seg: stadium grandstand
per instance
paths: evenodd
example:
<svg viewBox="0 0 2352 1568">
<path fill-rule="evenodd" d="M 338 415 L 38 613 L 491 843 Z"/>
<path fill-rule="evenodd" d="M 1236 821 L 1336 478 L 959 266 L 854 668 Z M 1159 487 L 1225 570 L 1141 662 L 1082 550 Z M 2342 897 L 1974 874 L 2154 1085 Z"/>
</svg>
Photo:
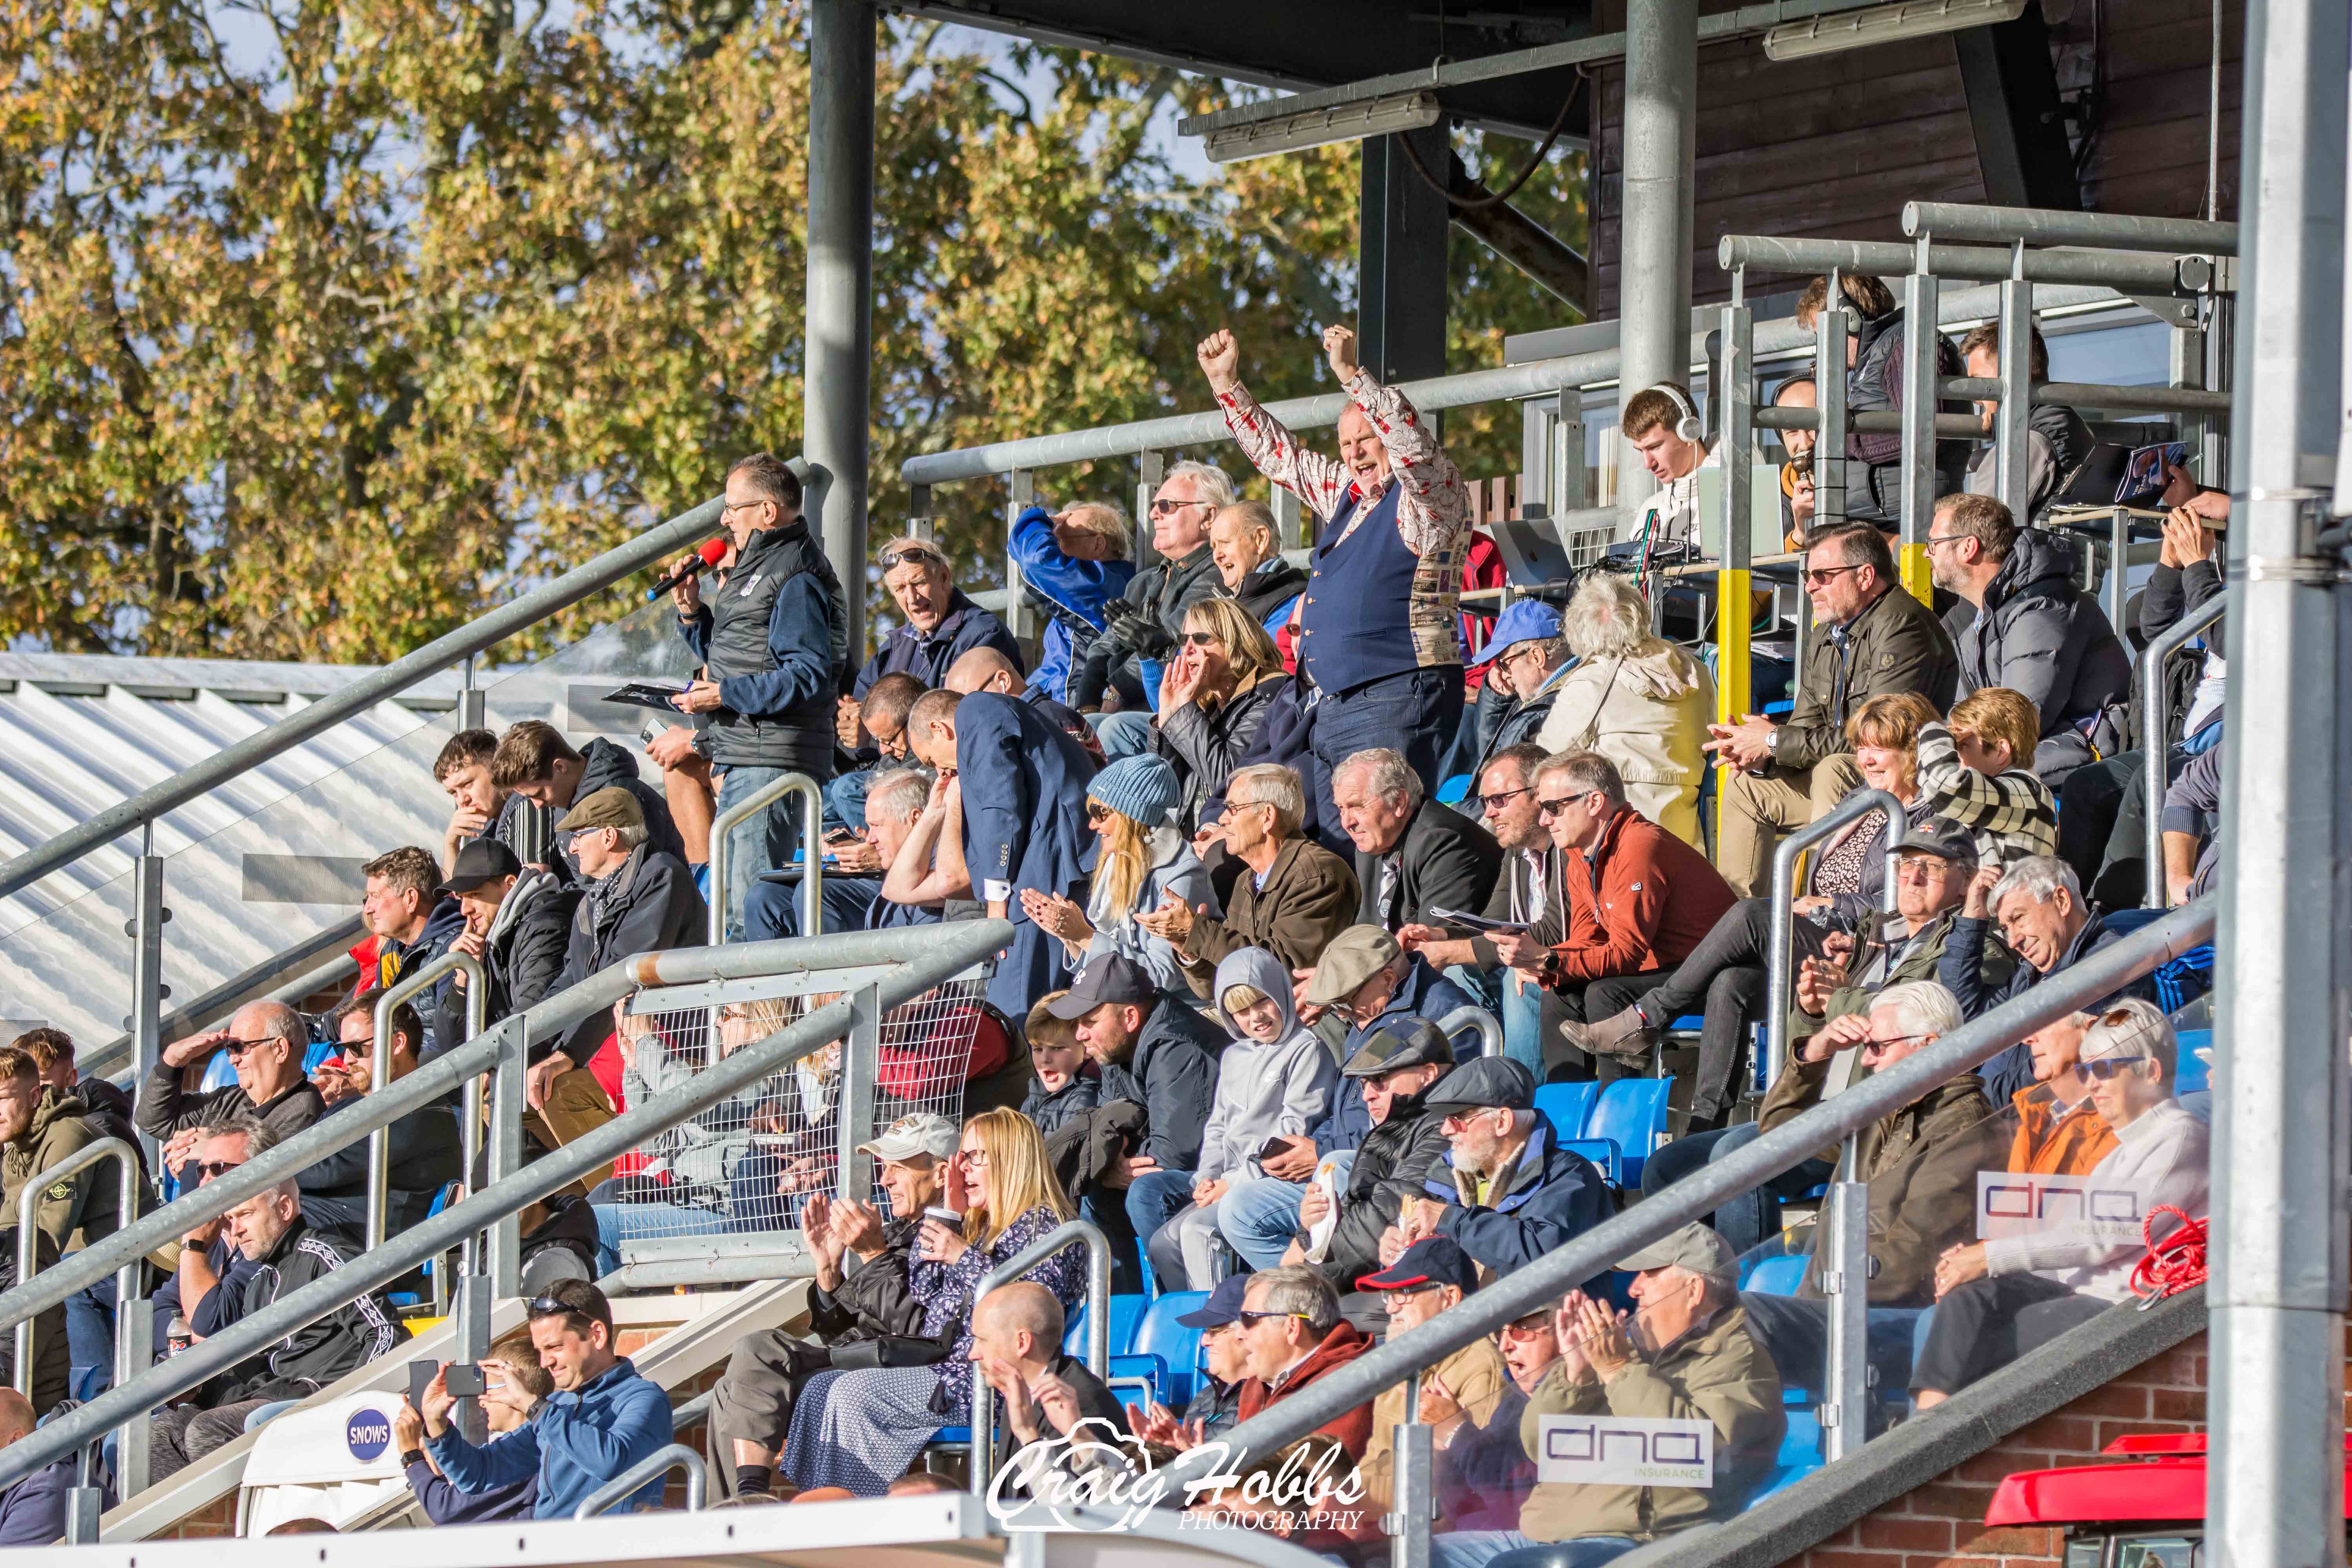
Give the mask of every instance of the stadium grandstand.
<svg viewBox="0 0 2352 1568">
<path fill-rule="evenodd" d="M 1215 163 L 1359 148 L 1354 311 L 1273 347 L 1212 316 L 1157 371 L 1183 394 L 1154 418 L 1084 429 L 1014 423 L 874 475 L 877 6 L 807 0 L 805 420 L 797 452 L 740 452 L 694 505 L 377 666 L 57 653 L 26 632 L 0 659 L 0 1544 L 163 1568 L 249 1537 L 258 1563 L 379 1563 L 374 1548 L 480 1563 L 1141 1561 L 1457 1568 L 1910 1568 L 1982 1562 L 2301 1568 L 2345 1562 L 2352 744 L 2338 674 L 2352 672 L 2352 251 L 2346 247 L 2352 19 L 2308 0 L 1585 0 L 924 3 L 880 8 L 1228 84 L 1173 134 Z M 1447 368 L 1454 232 L 1559 307 L 1475 369 Z M 1563 145 L 1586 168 L 1584 254 L 1513 197 Z M 1004 508 L 979 561 L 942 525 L 960 486 Z M 1484 472 L 1464 431 L 1516 417 L 1517 463 Z M 1528 162 L 1515 181 L 1458 154 L 1467 133 Z"/>
</svg>

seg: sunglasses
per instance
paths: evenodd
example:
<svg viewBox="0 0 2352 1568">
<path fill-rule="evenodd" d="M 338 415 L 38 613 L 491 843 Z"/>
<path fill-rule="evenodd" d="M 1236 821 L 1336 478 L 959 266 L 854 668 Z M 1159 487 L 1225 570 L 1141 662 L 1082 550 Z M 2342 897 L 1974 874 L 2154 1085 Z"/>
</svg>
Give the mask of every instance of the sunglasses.
<svg viewBox="0 0 2352 1568">
<path fill-rule="evenodd" d="M 1236 1321 L 1244 1325 L 1270 1320 L 1298 1319 L 1306 1321 L 1306 1315 L 1301 1313 L 1248 1310 L 1244 1309 L 1238 1312 Z"/>
<path fill-rule="evenodd" d="M 1114 813 L 1108 807 L 1094 800 L 1089 800 L 1086 803 L 1085 811 L 1086 819 L 1089 825 L 1094 825 L 1108 819 Z"/>
<path fill-rule="evenodd" d="M 903 563 L 915 563 L 920 565 L 947 565 L 945 558 L 937 552 L 919 546 L 906 546 L 886 552 L 879 557 L 879 563 L 887 571 Z"/>
<path fill-rule="evenodd" d="M 1857 563 L 1831 568 L 1805 570 L 1803 577 L 1809 585 L 1816 587 L 1824 587 L 1840 575 L 1862 569 Z"/>
<path fill-rule="evenodd" d="M 1881 1040 L 1874 1039 L 1864 1042 L 1864 1051 L 1874 1051 L 1912 1041 L 1931 1038 L 1927 1034 L 1911 1034 Z"/>
<path fill-rule="evenodd" d="M 526 1315 L 529 1320 L 551 1316 L 581 1317 L 593 1322 L 603 1321 L 610 1333 L 612 1323 L 580 1306 L 563 1301 L 551 1295 L 543 1295 L 531 1299 L 526 1305 Z"/>
<path fill-rule="evenodd" d="M 1181 640 L 1184 645 L 1203 647 L 1214 646 L 1222 646 L 1222 639 L 1215 633 L 1201 631 L 1187 631 Z"/>
<path fill-rule="evenodd" d="M 232 1037 L 223 1045 L 225 1052 L 233 1061 L 255 1047 L 288 1037 L 280 1034 L 271 1034 L 247 1040 Z"/>
<path fill-rule="evenodd" d="M 191 1166 L 197 1173 L 199 1180 L 216 1179 L 241 1166 L 243 1161 L 210 1161 L 191 1163 Z"/>
<path fill-rule="evenodd" d="M 1476 797 L 1483 812 L 1491 812 L 1497 809 L 1516 796 L 1532 794 L 1532 786 L 1523 786 L 1517 789 L 1484 795 Z"/>
<path fill-rule="evenodd" d="M 1583 797 L 1580 795 L 1548 801 L 1538 799 L 1537 805 L 1538 816 L 1544 817 L 1556 817 L 1560 816 Z"/>
<path fill-rule="evenodd" d="M 2110 1056 L 2094 1059 L 2078 1061 L 2076 1070 L 2084 1077 L 2103 1082 L 2108 1081 L 2121 1075 L 2135 1064 L 2150 1058 L 2143 1055 Z"/>
<path fill-rule="evenodd" d="M 1155 518 L 1174 513 L 1179 510 L 1193 507 L 1204 506 L 1209 503 L 1196 500 L 1179 500 L 1164 498 L 1156 498 L 1149 506 L 1149 514 Z"/>
</svg>

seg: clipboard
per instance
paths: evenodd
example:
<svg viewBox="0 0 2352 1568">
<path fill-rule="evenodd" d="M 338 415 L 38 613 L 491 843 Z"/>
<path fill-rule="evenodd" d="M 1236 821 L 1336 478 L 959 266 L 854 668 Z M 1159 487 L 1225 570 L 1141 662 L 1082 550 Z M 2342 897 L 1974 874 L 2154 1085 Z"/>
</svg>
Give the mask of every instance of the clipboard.
<svg viewBox="0 0 2352 1568">
<path fill-rule="evenodd" d="M 639 680 L 627 682 L 605 694 L 603 700 L 627 705 L 654 709 L 671 713 L 678 712 L 672 700 L 684 693 L 685 686 L 668 686 L 657 681 Z"/>
</svg>

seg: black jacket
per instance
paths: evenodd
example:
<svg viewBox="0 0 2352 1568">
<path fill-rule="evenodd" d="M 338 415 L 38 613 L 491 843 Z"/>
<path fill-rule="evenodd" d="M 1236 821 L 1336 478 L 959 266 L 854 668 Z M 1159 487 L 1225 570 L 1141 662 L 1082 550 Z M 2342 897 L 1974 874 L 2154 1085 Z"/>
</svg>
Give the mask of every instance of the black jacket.
<svg viewBox="0 0 2352 1568">
<path fill-rule="evenodd" d="M 1956 610 L 1946 621 L 1958 655 L 1960 694 L 1995 687 L 2015 690 L 2034 703 L 2039 712 L 2041 742 L 2030 765 L 2046 780 L 2092 759 L 2089 742 L 2076 727 L 2126 697 L 2131 662 L 2099 605 L 2074 586 L 2073 556 L 2063 539 L 2028 530 L 2016 537 L 2010 556 L 1987 587 L 1983 605 L 1963 622 Z"/>
<path fill-rule="evenodd" d="M 1276 554 L 1249 572 L 1238 589 L 1230 593 L 1261 626 L 1282 606 L 1304 592 L 1308 580 L 1307 573 Z"/>
<path fill-rule="evenodd" d="M 484 963 L 488 981 L 484 1024 L 486 1029 L 515 1013 L 523 1012 L 553 993 L 563 970 L 582 890 L 550 873 L 525 869 L 499 907 L 485 942 Z M 465 1037 L 466 991 L 453 984 L 441 997 L 429 1049 L 419 1055 L 425 1061 L 459 1043 Z"/>
<path fill-rule="evenodd" d="M 34 1364 L 29 1385 L 31 1405 L 37 1417 L 44 1415 L 69 1396 L 73 1376 L 65 1308 L 60 1302 L 42 1310 L 34 1316 Z M 9 1224 L 0 1230 L 0 1291 L 17 1285 L 17 1231 L 12 1214 Z M 34 1267 L 37 1274 L 55 1266 L 60 1254 L 48 1237 L 36 1229 Z M 0 1334 L 0 1381 L 13 1384 L 15 1373 L 15 1333 Z"/>
<path fill-rule="evenodd" d="M 908 1290 L 908 1270 L 920 1221 L 887 1218 L 883 1226 L 884 1253 L 846 1273 L 840 1289 L 832 1293 L 812 1287 L 809 1323 L 819 1342 L 835 1348 L 868 1343 L 877 1348 L 862 1355 L 835 1355 L 836 1366 L 919 1365 L 943 1355 L 955 1336 L 934 1340 L 922 1335 L 925 1308 Z M 887 1355 L 881 1342 L 894 1342 Z"/>
<path fill-rule="evenodd" d="M 1422 1095 L 1391 1100 L 1388 1117 L 1371 1128 L 1359 1146 L 1324 1260 L 1316 1266 L 1342 1295 L 1356 1289 L 1359 1278 L 1380 1269 L 1379 1247 L 1383 1232 L 1395 1222 L 1402 1198 L 1420 1195 L 1431 1175 L 1441 1174 L 1450 1142 L 1443 1130 L 1444 1116 L 1423 1110 Z M 1355 1079 L 1343 1080 L 1338 1093 L 1359 1093 Z"/>
<path fill-rule="evenodd" d="M 184 1129 L 216 1124 L 236 1114 L 251 1114 L 270 1126 L 283 1139 L 305 1129 L 325 1113 L 324 1100 L 307 1079 L 300 1079 L 264 1105 L 256 1107 L 239 1085 L 233 1083 L 211 1091 L 188 1091 L 182 1087 L 183 1068 L 165 1065 L 160 1056 L 141 1085 L 135 1110 L 138 1131 L 161 1141 Z"/>
<path fill-rule="evenodd" d="M 438 898 L 428 912 L 425 926 L 414 942 L 406 943 L 387 940 L 379 942 L 374 968 L 376 984 L 387 988 L 444 955 L 466 926 L 462 909 L 452 895 Z M 427 1035 L 419 1050 L 428 1052 L 435 1048 L 435 1032 L 441 1002 L 455 988 L 454 974 L 446 973 L 432 983 L 423 994 L 411 999 Z"/>
<path fill-rule="evenodd" d="M 1096 1078 L 1083 1071 L 1049 1095 L 1041 1083 L 1033 1079 L 1028 1093 L 1018 1109 L 1036 1125 L 1041 1135 L 1050 1133 L 1099 1106 L 1101 1087 Z"/>
<path fill-rule="evenodd" d="M 386 1205 L 386 1235 L 395 1235 L 425 1220 L 438 1192 L 463 1175 L 459 1122 L 449 1106 L 433 1103 L 396 1119 L 390 1125 Z M 362 1137 L 307 1168 L 298 1178 L 306 1218 L 315 1225 L 364 1236 L 370 1139 Z M 363 1106 L 366 1096 L 353 1095 L 327 1109 L 328 1118 Z"/>
<path fill-rule="evenodd" d="M 411 1337 L 381 1292 L 371 1290 L 241 1363 L 231 1373 L 234 1381 L 218 1403 L 230 1404 L 251 1399 L 302 1399 L 384 1354 Z M 293 1292 L 336 1270 L 360 1253 L 360 1247 L 348 1236 L 312 1227 L 305 1216 L 297 1215 L 247 1284 L 243 1317 L 250 1317 Z"/>
<path fill-rule="evenodd" d="M 628 789 L 637 799 L 648 834 L 647 847 L 673 855 L 682 862 L 686 857 L 683 841 L 669 813 L 666 796 L 658 784 L 647 784 L 640 776 L 635 755 L 609 740 L 598 736 L 581 749 L 583 770 L 572 798 L 574 805 L 600 788 L 618 785 Z M 572 879 L 581 879 L 577 859 L 567 850 L 562 853 Z M 554 812 L 554 820 L 561 822 L 564 811 Z"/>
<path fill-rule="evenodd" d="M 1140 1150 L 1163 1170 L 1193 1171 L 1214 1097 L 1220 1058 L 1229 1037 L 1223 1028 L 1179 998 L 1164 994 L 1150 1012 L 1126 1061 L 1102 1067 L 1099 1094 L 1103 1104 L 1127 1100 L 1145 1108 L 1150 1130 Z"/>
<path fill-rule="evenodd" d="M 1089 645 L 1070 686 L 1070 702 L 1083 710 L 1098 707 L 1112 673 L 1132 657 L 1161 658 L 1171 652 L 1182 631 L 1185 612 L 1192 604 L 1223 591 L 1210 547 L 1205 541 L 1181 562 L 1161 561 L 1137 573 L 1124 592 L 1106 605 L 1107 629 Z"/>
<path fill-rule="evenodd" d="M 1984 973 L 1986 951 L 2003 951 L 1990 941 L 1995 922 L 1989 919 L 1972 920 L 1963 915 L 1955 918 L 1935 977 L 1958 999 L 1964 1018 L 1973 1019 L 2027 991 L 2047 976 L 2021 958 L 2010 973 L 1997 984 Z M 1992 1104 L 2006 1107 L 2016 1092 L 2034 1082 L 2030 1048 L 2021 1040 L 1979 1066 L 1977 1072 Z M 2057 973 L 2124 938 L 2125 932 L 2107 928 L 2102 916 L 2094 911 L 2050 973 Z M 2081 1010 L 2095 1013 L 2124 996 L 2156 1001 L 2153 976 L 2143 976 Z"/>
<path fill-rule="evenodd" d="M 1394 854 L 1399 858 L 1399 873 L 1393 898 L 1388 909 L 1381 906 L 1381 857 L 1356 851 L 1354 868 L 1361 890 L 1359 921 L 1393 931 L 1409 923 L 1441 923 L 1431 911 L 1442 908 L 1463 912 L 1484 910 L 1502 868 L 1503 849 L 1484 826 L 1435 801 L 1424 801 L 1410 822 Z"/>
<path fill-rule="evenodd" d="M 1189 836 L 1199 826 L 1203 807 L 1213 800 L 1221 806 L 1227 784 L 1252 748 L 1278 698 L 1293 684 L 1289 678 L 1277 676 L 1261 680 L 1205 713 L 1197 702 L 1187 703 L 1160 714 L 1151 731 L 1148 750 L 1172 764 L 1184 789 L 1177 826 Z"/>
<path fill-rule="evenodd" d="M 681 860 L 647 844 L 637 847 L 617 872 L 591 883 L 574 910 L 563 969 L 554 988 L 565 989 L 616 962 L 637 953 L 704 944 L 709 911 L 690 873 Z M 610 1017 L 600 1011 L 581 1021 L 561 1047 L 583 1067 L 611 1031 Z M 530 1054 L 533 1061 L 543 1058 L 547 1051 L 535 1040 Z"/>
</svg>

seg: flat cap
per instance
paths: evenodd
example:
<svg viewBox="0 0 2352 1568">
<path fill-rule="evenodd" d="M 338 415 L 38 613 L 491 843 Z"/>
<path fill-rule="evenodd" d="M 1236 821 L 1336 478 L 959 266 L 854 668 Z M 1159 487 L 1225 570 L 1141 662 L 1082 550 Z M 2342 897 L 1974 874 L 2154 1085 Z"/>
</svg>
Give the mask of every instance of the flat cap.
<svg viewBox="0 0 2352 1568">
<path fill-rule="evenodd" d="M 623 785 L 612 785 L 596 790 L 576 803 L 555 826 L 558 832 L 570 833 L 609 827 L 642 828 L 645 825 L 643 811 L 635 795 Z"/>
<path fill-rule="evenodd" d="M 1318 963 L 1303 999 L 1310 1005 L 1329 1005 L 1345 1001 L 1381 971 L 1397 960 L 1402 951 L 1394 936 L 1377 925 L 1360 924 L 1346 928 L 1329 942 Z"/>
<path fill-rule="evenodd" d="M 1736 1261 L 1730 1246 L 1712 1228 L 1695 1221 L 1685 1225 L 1619 1261 L 1617 1268 L 1629 1273 L 1674 1266 L 1712 1279 L 1730 1280 L 1736 1278 Z"/>
<path fill-rule="evenodd" d="M 1535 1087 L 1533 1073 L 1523 1064 L 1506 1058 L 1482 1056 L 1461 1065 L 1428 1090 L 1423 1101 L 1424 1110 L 1444 1114 L 1497 1108 L 1532 1110 Z"/>
<path fill-rule="evenodd" d="M 1454 1058 L 1450 1040 L 1433 1024 L 1425 1019 L 1414 1017 L 1391 1020 L 1379 1026 L 1341 1068 L 1343 1077 L 1370 1077 L 1433 1062 L 1451 1066 Z"/>
</svg>

